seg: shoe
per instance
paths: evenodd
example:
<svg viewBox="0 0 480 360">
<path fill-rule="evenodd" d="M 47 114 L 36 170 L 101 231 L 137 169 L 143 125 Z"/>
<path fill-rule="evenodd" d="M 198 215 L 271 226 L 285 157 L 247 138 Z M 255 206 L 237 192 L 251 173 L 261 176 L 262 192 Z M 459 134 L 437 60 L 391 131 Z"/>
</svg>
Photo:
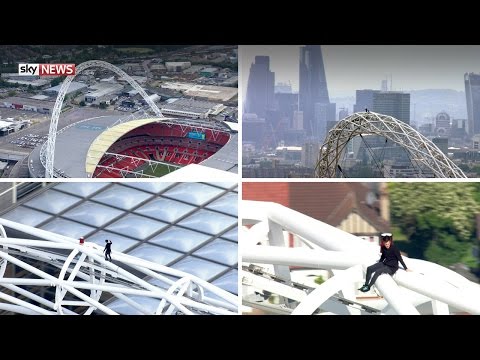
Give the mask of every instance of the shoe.
<svg viewBox="0 0 480 360">
<path fill-rule="evenodd" d="M 370 290 L 370 286 L 366 285 L 365 285 L 363 286 L 361 287 L 363 288 L 358 289 L 363 292 L 368 292 Z"/>
</svg>

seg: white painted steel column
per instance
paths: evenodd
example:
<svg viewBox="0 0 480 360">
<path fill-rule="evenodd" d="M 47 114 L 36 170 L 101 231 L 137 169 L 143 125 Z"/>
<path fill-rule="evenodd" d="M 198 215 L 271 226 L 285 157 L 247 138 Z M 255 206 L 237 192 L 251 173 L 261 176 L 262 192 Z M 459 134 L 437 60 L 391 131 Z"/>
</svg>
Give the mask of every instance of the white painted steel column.
<svg viewBox="0 0 480 360">
<path fill-rule="evenodd" d="M 296 307 L 292 313 L 292 315 L 310 315 L 332 296 L 349 283 L 356 281 L 361 273 L 361 269 L 360 265 L 356 265 L 329 279 L 313 291 Z"/>
</svg>

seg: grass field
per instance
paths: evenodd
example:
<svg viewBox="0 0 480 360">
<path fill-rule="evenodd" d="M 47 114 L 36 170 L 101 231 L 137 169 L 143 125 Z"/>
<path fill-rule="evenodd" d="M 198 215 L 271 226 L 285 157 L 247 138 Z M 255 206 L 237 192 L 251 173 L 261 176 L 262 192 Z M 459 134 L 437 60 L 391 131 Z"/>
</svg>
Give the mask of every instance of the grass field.
<svg viewBox="0 0 480 360">
<path fill-rule="evenodd" d="M 144 177 L 149 177 L 148 175 L 156 177 L 160 177 L 165 175 L 175 170 L 175 167 L 171 166 L 158 164 L 157 166 L 152 166 L 155 168 L 153 171 L 152 168 L 147 164 L 145 164 L 135 169 L 135 171 L 139 171 L 143 170 L 143 172 L 146 176 Z M 132 173 L 132 175 L 128 177 L 135 177 Z"/>
</svg>

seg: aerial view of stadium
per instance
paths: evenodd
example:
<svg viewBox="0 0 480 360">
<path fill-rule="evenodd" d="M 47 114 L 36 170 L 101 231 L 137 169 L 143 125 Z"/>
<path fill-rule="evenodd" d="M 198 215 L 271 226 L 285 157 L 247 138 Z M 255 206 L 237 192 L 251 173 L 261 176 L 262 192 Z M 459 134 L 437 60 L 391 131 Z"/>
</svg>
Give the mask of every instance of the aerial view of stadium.
<svg viewBox="0 0 480 360">
<path fill-rule="evenodd" d="M 120 182 L 38 182 L 0 182 L 0 314 L 66 315 L 117 315 L 173 315 L 208 314 L 233 315 L 238 314 L 238 255 L 237 182 L 191 182 L 187 183 L 131 181 Z"/>
<path fill-rule="evenodd" d="M 0 47 L 0 58 L 5 60 L 0 66 L 0 169 L 2 177 L 121 178 L 145 178 L 160 177 L 180 169 L 183 177 L 195 173 L 210 171 L 226 179 L 233 179 L 238 171 L 238 105 L 237 46 L 118 46 L 44 46 L 40 45 L 20 46 L 9 45 Z M 76 66 L 75 74 L 67 76 L 45 76 L 33 74 L 20 74 L 21 63 L 70 63 Z"/>
</svg>

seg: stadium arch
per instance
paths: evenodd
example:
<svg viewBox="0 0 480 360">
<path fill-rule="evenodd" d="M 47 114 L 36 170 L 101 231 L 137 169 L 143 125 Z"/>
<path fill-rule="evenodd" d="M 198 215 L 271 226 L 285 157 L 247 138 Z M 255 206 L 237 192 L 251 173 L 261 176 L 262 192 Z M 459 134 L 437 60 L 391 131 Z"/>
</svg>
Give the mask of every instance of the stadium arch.
<svg viewBox="0 0 480 360">
<path fill-rule="evenodd" d="M 66 93 L 71 83 L 75 78 L 79 74 L 85 70 L 92 67 L 101 67 L 112 71 L 128 82 L 134 89 L 138 91 L 143 98 L 158 117 L 164 117 L 160 110 L 149 97 L 140 85 L 136 82 L 127 74 L 122 70 L 115 66 L 107 62 L 99 60 L 92 60 L 81 63 L 77 66 L 75 75 L 67 76 L 60 88 L 52 113 L 46 152 L 46 166 L 45 177 L 50 178 L 54 177 L 54 158 L 56 134 L 59 118 Z"/>
<path fill-rule="evenodd" d="M 362 134 L 372 134 L 382 136 L 391 141 L 401 146 L 418 162 L 432 171 L 435 177 L 442 178 L 466 178 L 466 176 L 460 168 L 452 161 L 433 143 L 409 125 L 390 116 L 372 112 L 359 112 L 351 115 L 338 122 L 336 126 L 330 130 L 324 143 L 320 151 L 319 160 L 315 169 L 316 176 L 329 178 L 336 177 L 336 172 L 339 165 L 340 157 L 350 140 L 356 136 L 362 136 Z"/>
</svg>

